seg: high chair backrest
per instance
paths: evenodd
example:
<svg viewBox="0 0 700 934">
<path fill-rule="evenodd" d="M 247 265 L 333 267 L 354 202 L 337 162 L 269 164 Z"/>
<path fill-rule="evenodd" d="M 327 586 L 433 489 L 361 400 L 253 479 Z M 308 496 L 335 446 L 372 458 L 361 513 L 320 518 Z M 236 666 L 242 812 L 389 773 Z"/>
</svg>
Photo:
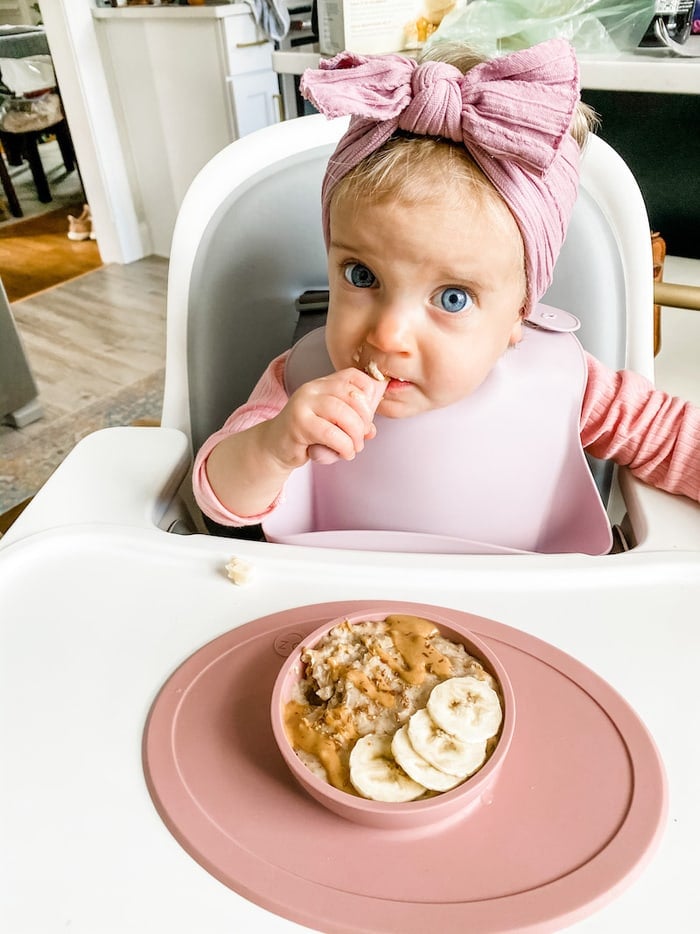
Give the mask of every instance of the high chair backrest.
<svg viewBox="0 0 700 934">
<path fill-rule="evenodd" d="M 318 114 L 277 124 L 233 142 L 210 161 L 193 181 L 180 210 L 173 235 L 168 288 L 166 379 L 162 424 L 185 431 L 195 450 L 246 398 L 271 359 L 290 346 L 297 326 L 296 299 L 306 290 L 325 289 L 327 280 L 325 252 L 321 228 L 320 188 L 325 165 L 347 124 L 347 117 L 331 121 Z M 622 159 L 602 139 L 591 137 L 583 159 L 580 193 L 567 238 L 556 266 L 553 283 L 543 301 L 573 313 L 581 320 L 580 338 L 585 348 L 611 367 L 629 367 L 651 378 L 653 371 L 653 283 L 649 225 L 640 190 Z"/>
</svg>

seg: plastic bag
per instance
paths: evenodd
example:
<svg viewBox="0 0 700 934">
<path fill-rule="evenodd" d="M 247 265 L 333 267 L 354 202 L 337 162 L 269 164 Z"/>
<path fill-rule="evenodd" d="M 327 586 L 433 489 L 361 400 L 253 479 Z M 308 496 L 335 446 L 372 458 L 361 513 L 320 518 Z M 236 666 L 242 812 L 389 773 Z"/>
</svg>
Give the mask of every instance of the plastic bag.
<svg viewBox="0 0 700 934">
<path fill-rule="evenodd" d="M 64 116 L 58 94 L 49 92 L 36 97 L 13 97 L 4 99 L 0 108 L 0 129 L 6 132 L 19 133 L 47 129 L 62 120 Z"/>
<path fill-rule="evenodd" d="M 556 37 L 568 39 L 579 53 L 612 53 L 635 49 L 639 44 L 654 15 L 656 2 L 652 0 L 526 0 L 473 0 L 463 8 L 447 15 L 429 40 L 429 44 L 448 39 L 464 41 L 481 54 L 491 57 L 499 53 L 519 50 Z"/>
<path fill-rule="evenodd" d="M 28 57 L 15 59 L 9 58 L 0 58 L 0 70 L 4 84 L 17 95 L 22 95 L 49 90 L 56 87 L 56 80 L 51 57 L 50 55 L 36 55 Z"/>
</svg>

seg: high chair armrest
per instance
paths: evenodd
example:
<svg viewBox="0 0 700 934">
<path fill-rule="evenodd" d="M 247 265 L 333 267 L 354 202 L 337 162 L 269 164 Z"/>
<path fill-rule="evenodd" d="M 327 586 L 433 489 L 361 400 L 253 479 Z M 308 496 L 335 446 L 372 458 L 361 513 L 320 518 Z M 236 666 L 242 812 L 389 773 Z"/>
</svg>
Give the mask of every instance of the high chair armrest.
<svg viewBox="0 0 700 934">
<path fill-rule="evenodd" d="M 619 482 L 627 510 L 624 531 L 635 551 L 700 551 L 700 505 L 686 497 L 673 495 L 654 488 L 633 477 L 629 471 L 620 468 Z"/>
<path fill-rule="evenodd" d="M 189 446 L 186 436 L 178 430 L 169 428 L 115 427 L 93 432 L 78 443 L 0 540 L 0 548 L 39 532 L 68 525 L 89 524 L 113 524 L 124 526 L 152 528 L 158 524 L 185 476 L 190 464 Z"/>
</svg>

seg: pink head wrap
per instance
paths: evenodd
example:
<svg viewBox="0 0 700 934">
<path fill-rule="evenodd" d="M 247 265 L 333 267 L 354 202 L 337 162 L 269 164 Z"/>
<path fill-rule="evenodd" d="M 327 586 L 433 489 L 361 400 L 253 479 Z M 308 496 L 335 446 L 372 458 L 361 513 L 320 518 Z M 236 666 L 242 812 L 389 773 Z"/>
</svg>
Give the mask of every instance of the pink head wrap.
<svg viewBox="0 0 700 934">
<path fill-rule="evenodd" d="M 507 204 L 520 229 L 524 245 L 528 296 L 526 314 L 530 311 L 548 288 L 577 196 L 579 149 L 569 130 L 579 96 L 578 64 L 572 47 L 565 40 L 555 39 L 475 66 L 465 76 L 451 64 L 429 61 L 420 63 L 400 55 L 367 57 L 344 51 L 331 60 L 322 60 L 318 70 L 305 70 L 301 84 L 302 94 L 329 118 L 352 114 L 350 125 L 329 161 L 322 189 L 324 235 L 328 245 L 330 199 L 336 184 L 355 166 L 380 147 L 398 130 L 418 135 L 442 137 L 463 144 Z"/>
</svg>

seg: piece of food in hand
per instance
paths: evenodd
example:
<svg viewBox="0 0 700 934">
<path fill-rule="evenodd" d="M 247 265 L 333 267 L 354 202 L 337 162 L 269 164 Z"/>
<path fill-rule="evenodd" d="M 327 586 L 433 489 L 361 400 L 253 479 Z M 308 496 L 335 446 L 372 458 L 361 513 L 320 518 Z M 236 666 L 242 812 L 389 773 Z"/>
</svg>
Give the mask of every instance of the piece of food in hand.
<svg viewBox="0 0 700 934">
<path fill-rule="evenodd" d="M 374 379 L 378 381 L 386 381 L 387 377 L 382 372 L 379 368 L 375 361 L 371 359 L 366 366 L 365 371 Z"/>
</svg>

